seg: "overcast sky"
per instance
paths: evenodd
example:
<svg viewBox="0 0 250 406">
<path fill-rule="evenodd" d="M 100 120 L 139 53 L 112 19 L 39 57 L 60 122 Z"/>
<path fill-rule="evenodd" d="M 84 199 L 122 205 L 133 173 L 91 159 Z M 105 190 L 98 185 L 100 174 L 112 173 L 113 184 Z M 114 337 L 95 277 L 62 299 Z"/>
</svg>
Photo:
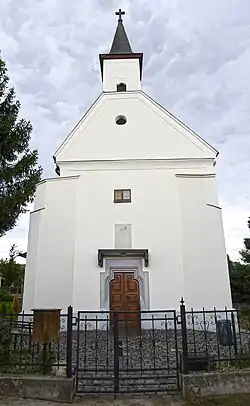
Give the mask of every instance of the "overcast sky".
<svg viewBox="0 0 250 406">
<path fill-rule="evenodd" d="M 117 23 L 114 13 L 121 6 L 126 12 L 124 24 L 134 52 L 144 52 L 143 90 L 196 131 L 220 152 L 217 162 L 217 181 L 220 203 L 222 207 L 227 250 L 232 258 L 237 258 L 243 239 L 248 233 L 246 225 L 250 210 L 250 53 L 250 0 L 156 0 L 70 0 L 0 0 L 0 48 L 7 65 L 12 84 L 22 105 L 21 115 L 30 120 L 34 127 L 31 146 L 39 150 L 39 158 L 44 170 L 44 177 L 54 176 L 53 154 L 61 142 L 99 94 L 101 87 L 98 53 L 109 51 Z M 24 215 L 16 228 L 0 239 L 0 257 L 7 257 L 10 246 L 15 243 L 20 250 L 26 250 L 29 215 Z"/>
</svg>

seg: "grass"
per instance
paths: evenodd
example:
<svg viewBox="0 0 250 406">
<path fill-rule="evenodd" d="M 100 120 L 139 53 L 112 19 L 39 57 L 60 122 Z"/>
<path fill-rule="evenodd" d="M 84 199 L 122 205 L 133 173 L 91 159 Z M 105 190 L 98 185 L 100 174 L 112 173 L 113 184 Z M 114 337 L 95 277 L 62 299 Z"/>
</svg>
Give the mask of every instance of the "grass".
<svg viewBox="0 0 250 406">
<path fill-rule="evenodd" d="M 188 401 L 183 405 L 188 406 L 250 406 L 250 394 L 245 394 L 247 395 L 235 395 L 227 396 L 211 397 L 199 399 L 195 399 Z"/>
<path fill-rule="evenodd" d="M 2 307 L 6 308 L 5 309 L 5 313 L 10 314 L 14 313 L 13 312 L 12 305 L 12 301 L 1 301 L 0 304 L 0 314 L 2 310 Z"/>
</svg>

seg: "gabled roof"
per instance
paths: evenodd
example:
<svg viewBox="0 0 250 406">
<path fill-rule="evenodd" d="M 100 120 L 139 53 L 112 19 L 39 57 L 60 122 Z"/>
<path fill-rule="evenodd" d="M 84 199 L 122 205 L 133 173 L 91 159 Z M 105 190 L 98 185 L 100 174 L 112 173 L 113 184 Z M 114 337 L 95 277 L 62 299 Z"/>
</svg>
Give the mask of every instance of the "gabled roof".
<svg viewBox="0 0 250 406">
<path fill-rule="evenodd" d="M 103 92 L 102 92 L 85 113 L 80 119 L 77 123 L 73 128 L 69 134 L 60 145 L 56 151 L 53 156 L 54 163 L 56 164 L 56 157 L 61 151 L 68 142 L 72 137 L 76 131 L 88 116 L 102 98 L 105 93 Z"/>
<path fill-rule="evenodd" d="M 126 92 L 126 95 L 129 96 L 129 94 L 136 94 L 140 95 L 154 105 L 158 109 L 162 112 L 160 113 L 167 116 L 172 120 L 185 131 L 187 131 L 190 137 L 197 140 L 212 152 L 216 155 L 218 155 L 218 151 L 211 145 L 201 137 L 197 133 L 192 130 L 176 117 L 167 110 L 161 105 L 145 93 L 142 91 L 136 91 L 131 92 Z M 89 115 L 93 113 L 96 107 L 105 103 L 107 97 L 113 97 L 111 92 L 108 93 L 102 92 L 92 105 L 87 111 L 60 146 L 57 150 L 54 155 L 56 161 L 56 158 L 72 138 L 77 131 L 80 126 L 88 119 Z M 113 96 L 118 95 L 114 91 Z"/>
<path fill-rule="evenodd" d="M 144 92 L 142 91 L 140 91 L 144 96 L 156 106 L 159 108 L 166 114 L 171 118 L 179 125 L 200 141 L 210 149 L 218 155 L 219 153 L 219 151 L 217 150 L 203 138 L 190 128 L 174 115 L 171 113 L 164 107 L 159 103 L 152 98 Z"/>
</svg>

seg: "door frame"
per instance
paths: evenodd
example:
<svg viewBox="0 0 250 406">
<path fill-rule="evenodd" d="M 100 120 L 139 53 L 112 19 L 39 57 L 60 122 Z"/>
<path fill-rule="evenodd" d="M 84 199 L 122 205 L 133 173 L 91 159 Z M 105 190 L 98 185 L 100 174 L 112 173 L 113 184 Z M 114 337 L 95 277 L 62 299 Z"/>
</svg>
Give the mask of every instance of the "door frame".
<svg viewBox="0 0 250 406">
<path fill-rule="evenodd" d="M 114 272 L 134 272 L 134 277 L 139 283 L 140 307 L 141 311 L 145 311 L 150 310 L 149 295 L 149 272 L 143 269 L 142 259 L 134 258 L 127 259 L 115 258 L 109 259 L 108 257 L 105 261 L 105 272 L 100 272 L 100 310 L 105 311 L 110 311 L 110 297 L 109 286 L 110 282 L 114 277 Z"/>
</svg>

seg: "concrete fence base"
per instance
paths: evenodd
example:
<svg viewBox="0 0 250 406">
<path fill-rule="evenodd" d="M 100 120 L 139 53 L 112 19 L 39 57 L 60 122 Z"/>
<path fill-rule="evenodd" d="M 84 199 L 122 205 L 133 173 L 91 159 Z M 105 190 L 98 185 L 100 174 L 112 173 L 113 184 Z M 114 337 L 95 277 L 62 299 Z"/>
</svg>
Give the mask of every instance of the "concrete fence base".
<svg viewBox="0 0 250 406">
<path fill-rule="evenodd" d="M 202 373 L 196 374 L 182 375 L 181 379 L 182 381 L 182 393 L 184 400 L 192 397 L 201 397 L 219 395 L 235 394 L 239 394 L 250 393 L 250 370 L 240 370 L 242 371 L 212 372 Z"/>
<path fill-rule="evenodd" d="M 0 375 L 0 397 L 10 397 L 45 400 L 49 401 L 71 403 L 75 395 L 75 378 L 69 379 L 59 376 L 42 376 Z M 241 370 L 243 371 L 219 372 L 211 372 L 183 375 L 181 377 L 182 395 L 184 399 L 199 397 L 234 394 L 239 394 L 250 393 L 250 370 Z"/>
<path fill-rule="evenodd" d="M 74 378 L 68 379 L 64 377 L 28 376 L 0 375 L 0 396 L 7 397 L 15 397 L 29 399 L 35 399 L 52 401 L 57 402 L 61 402 L 72 403 L 75 393 L 75 385 Z"/>
</svg>

